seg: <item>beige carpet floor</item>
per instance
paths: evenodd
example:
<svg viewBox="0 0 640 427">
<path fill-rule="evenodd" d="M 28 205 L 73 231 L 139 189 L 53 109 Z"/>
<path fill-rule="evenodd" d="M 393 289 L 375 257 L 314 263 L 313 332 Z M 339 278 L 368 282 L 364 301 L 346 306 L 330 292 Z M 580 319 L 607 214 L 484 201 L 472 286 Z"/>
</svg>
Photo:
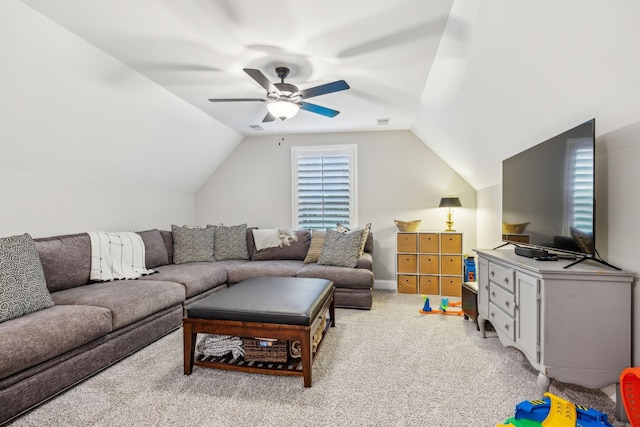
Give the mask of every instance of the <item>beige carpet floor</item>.
<svg viewBox="0 0 640 427">
<path fill-rule="evenodd" d="M 493 426 L 511 416 L 517 403 L 540 397 L 536 383 L 536 373 L 519 351 L 502 346 L 494 334 L 483 340 L 472 322 L 457 316 L 419 314 L 422 303 L 421 296 L 376 292 L 372 311 L 337 309 L 337 326 L 329 332 L 313 366 L 313 387 L 304 389 L 301 377 L 285 377 L 231 372 L 195 367 L 192 375 L 184 376 L 182 370 L 182 331 L 178 330 L 16 420 L 13 426 L 347 426 Z M 555 382 L 550 391 L 570 401 L 606 412 L 615 427 L 625 426 L 614 419 L 614 404 L 604 393 Z"/>
</svg>

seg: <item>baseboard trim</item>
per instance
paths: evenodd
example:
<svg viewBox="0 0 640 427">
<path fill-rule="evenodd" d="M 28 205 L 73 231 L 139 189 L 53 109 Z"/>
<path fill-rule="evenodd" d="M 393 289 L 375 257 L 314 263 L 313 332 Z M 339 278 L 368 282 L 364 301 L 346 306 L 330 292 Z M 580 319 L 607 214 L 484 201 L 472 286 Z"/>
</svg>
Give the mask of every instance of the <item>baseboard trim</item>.
<svg viewBox="0 0 640 427">
<path fill-rule="evenodd" d="M 374 289 L 378 290 L 382 290 L 397 291 L 396 282 L 393 280 L 375 280 L 374 283 Z"/>
</svg>

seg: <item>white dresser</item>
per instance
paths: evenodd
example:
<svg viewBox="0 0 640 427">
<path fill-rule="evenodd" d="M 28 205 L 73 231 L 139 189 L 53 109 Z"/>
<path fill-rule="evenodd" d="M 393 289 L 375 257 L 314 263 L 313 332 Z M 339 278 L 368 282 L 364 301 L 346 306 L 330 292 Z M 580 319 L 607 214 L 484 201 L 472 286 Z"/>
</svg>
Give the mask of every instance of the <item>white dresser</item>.
<svg viewBox="0 0 640 427">
<path fill-rule="evenodd" d="M 484 320 L 492 323 L 503 345 L 518 348 L 538 372 L 538 383 L 541 393 L 548 391 L 551 379 L 595 389 L 619 382 L 621 371 L 631 365 L 631 334 L 632 314 L 631 310 L 633 273 L 618 271 L 591 261 L 584 262 L 568 268 L 562 268 L 573 261 L 539 261 L 516 255 L 512 246 L 496 250 L 478 250 L 478 320 L 482 335 L 485 336 Z"/>
</svg>

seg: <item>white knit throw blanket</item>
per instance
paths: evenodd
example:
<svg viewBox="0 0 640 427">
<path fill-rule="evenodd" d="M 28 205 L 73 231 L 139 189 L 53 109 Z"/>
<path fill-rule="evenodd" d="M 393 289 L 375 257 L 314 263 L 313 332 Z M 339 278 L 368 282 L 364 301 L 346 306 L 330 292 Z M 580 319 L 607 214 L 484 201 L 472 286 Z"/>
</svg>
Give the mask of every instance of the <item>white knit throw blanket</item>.
<svg viewBox="0 0 640 427">
<path fill-rule="evenodd" d="M 217 357 L 232 353 L 232 357 L 236 359 L 241 356 L 244 356 L 244 350 L 242 338 L 236 336 L 222 335 L 214 335 L 208 334 L 199 342 L 196 348 L 196 353 L 205 355 L 206 356 L 213 356 Z"/>
<path fill-rule="evenodd" d="M 136 279 L 143 275 L 154 273 L 154 271 L 150 270 L 145 267 L 145 246 L 143 240 L 137 233 L 129 232 L 89 232 L 92 250 L 90 279 L 97 281 L 108 281 L 120 279 Z"/>
<path fill-rule="evenodd" d="M 297 241 L 297 235 L 292 229 L 281 229 L 277 228 L 275 229 L 256 229 L 252 230 L 255 246 L 257 251 L 267 248 L 289 246 L 292 241 Z"/>
</svg>

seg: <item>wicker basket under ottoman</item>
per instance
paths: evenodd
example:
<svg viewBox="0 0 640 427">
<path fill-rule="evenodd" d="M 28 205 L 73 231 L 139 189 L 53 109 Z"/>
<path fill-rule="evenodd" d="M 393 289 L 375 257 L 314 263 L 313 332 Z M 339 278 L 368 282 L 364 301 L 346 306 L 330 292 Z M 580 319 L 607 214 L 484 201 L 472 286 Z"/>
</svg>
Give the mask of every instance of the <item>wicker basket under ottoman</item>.
<svg viewBox="0 0 640 427">
<path fill-rule="evenodd" d="M 244 348 L 245 352 L 244 359 L 247 361 L 276 362 L 286 362 L 288 359 L 288 341 L 259 338 L 244 338 Z"/>
</svg>

